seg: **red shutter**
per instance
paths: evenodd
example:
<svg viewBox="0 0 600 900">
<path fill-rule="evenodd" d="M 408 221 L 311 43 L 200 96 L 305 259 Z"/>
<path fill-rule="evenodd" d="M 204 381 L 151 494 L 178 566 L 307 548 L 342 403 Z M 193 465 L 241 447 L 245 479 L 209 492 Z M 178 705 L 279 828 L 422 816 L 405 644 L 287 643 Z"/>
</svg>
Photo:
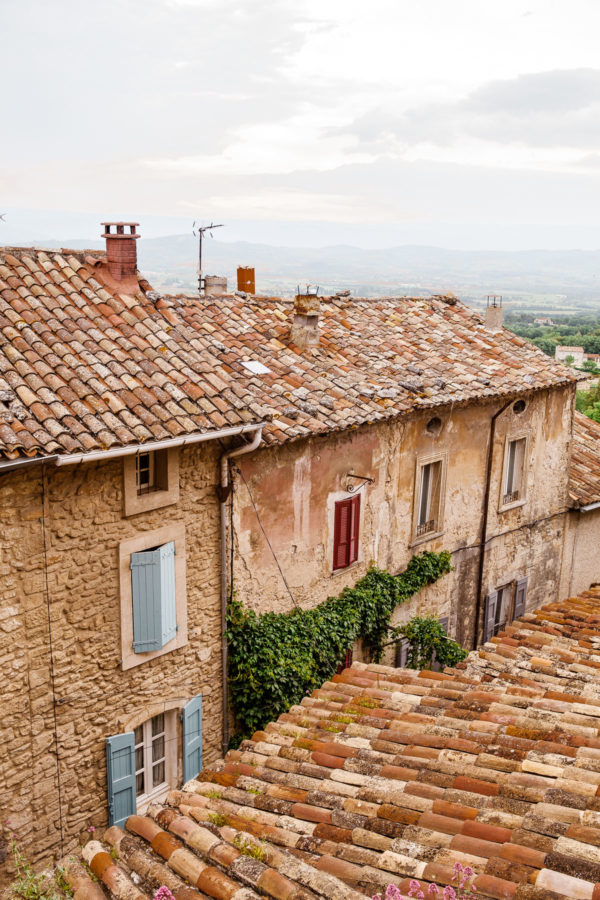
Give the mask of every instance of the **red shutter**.
<svg viewBox="0 0 600 900">
<path fill-rule="evenodd" d="M 345 656 L 343 660 L 339 665 L 336 671 L 336 674 L 340 674 L 347 668 L 352 667 L 353 657 L 353 650 L 351 646 L 346 652 Z"/>
<path fill-rule="evenodd" d="M 349 558 L 349 565 L 358 559 L 360 516 L 360 493 L 351 499 L 351 517 L 349 541 L 350 545 Z"/>
<path fill-rule="evenodd" d="M 351 508 L 352 500 L 339 501 L 335 505 L 334 541 L 333 570 L 349 566 L 350 537 L 351 513 Z"/>
</svg>

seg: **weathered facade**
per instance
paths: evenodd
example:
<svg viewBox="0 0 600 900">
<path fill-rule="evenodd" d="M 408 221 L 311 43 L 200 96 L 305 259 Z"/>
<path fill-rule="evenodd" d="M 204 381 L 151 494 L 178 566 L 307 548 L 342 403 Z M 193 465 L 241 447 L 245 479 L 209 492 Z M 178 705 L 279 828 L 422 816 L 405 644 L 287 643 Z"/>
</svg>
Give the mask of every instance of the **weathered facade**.
<svg viewBox="0 0 600 900">
<path fill-rule="evenodd" d="M 474 646 L 481 557 L 483 548 L 482 594 L 510 585 L 528 578 L 527 607 L 531 609 L 559 591 L 566 512 L 569 506 L 568 487 L 574 393 L 571 387 L 532 395 L 517 414 L 512 403 L 497 417 L 488 495 L 486 499 L 487 460 L 492 418 L 507 402 L 474 404 L 414 414 L 404 420 L 268 449 L 240 461 L 239 466 L 256 503 L 265 530 L 296 601 L 309 607 L 340 591 L 365 573 L 371 561 L 393 572 L 402 571 L 413 554 L 426 549 L 452 551 L 454 573 L 397 610 L 397 622 L 420 613 L 449 617 L 449 630 L 463 645 Z M 236 487 L 234 529 L 236 537 L 235 584 L 239 595 L 257 610 L 290 608 L 290 598 L 271 551 L 260 529 L 243 479 Z M 333 569 L 334 504 L 358 491 L 361 495 L 359 559 L 350 567 Z M 442 461 L 441 522 L 434 535 L 417 535 L 415 508 L 419 498 L 419 467 L 430 459 Z M 503 476 L 507 441 L 523 434 L 528 441 L 523 503 L 503 507 Z M 489 508 L 484 545 L 482 549 L 483 508 Z M 480 607 L 479 638 L 482 626 Z"/>
</svg>

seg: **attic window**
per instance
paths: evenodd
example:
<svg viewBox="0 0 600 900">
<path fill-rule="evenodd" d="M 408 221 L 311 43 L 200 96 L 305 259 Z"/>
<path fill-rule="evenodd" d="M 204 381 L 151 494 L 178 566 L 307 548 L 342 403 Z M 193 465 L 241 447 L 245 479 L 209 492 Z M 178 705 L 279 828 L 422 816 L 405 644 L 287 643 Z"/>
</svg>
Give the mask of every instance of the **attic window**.
<svg viewBox="0 0 600 900">
<path fill-rule="evenodd" d="M 438 436 L 441 431 L 442 427 L 442 420 L 437 416 L 432 418 L 428 421 L 426 426 L 426 430 L 430 435 L 434 436 Z"/>
<path fill-rule="evenodd" d="M 260 362 L 253 360 L 247 361 L 241 361 L 242 366 L 254 374 L 260 375 L 261 374 L 270 374 L 271 370 Z"/>
<path fill-rule="evenodd" d="M 525 411 L 526 405 L 525 401 L 521 399 L 516 401 L 513 406 L 513 410 L 515 414 L 520 414 Z"/>
</svg>

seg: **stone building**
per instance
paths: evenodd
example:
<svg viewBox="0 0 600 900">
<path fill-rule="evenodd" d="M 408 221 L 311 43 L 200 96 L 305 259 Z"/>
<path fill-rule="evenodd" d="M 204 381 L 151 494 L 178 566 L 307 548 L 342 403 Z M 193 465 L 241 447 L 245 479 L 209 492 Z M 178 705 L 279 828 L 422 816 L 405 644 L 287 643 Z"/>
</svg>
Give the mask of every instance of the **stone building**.
<svg viewBox="0 0 600 900">
<path fill-rule="evenodd" d="M 426 610 L 446 620 L 449 631 L 469 647 L 489 638 L 519 614 L 556 596 L 574 557 L 562 553 L 571 504 L 568 481 L 576 374 L 450 297 L 363 300 L 302 296 L 293 301 L 237 294 L 214 297 L 161 296 L 137 273 L 135 224 L 110 223 L 105 226 L 107 253 L 6 248 L 0 255 L 0 514 L 2 521 L 0 653 L 6 675 L 0 737 L 5 752 L 0 771 L 0 810 L 30 854 L 38 859 L 70 849 L 89 826 L 123 822 L 131 810 L 141 812 L 219 756 L 227 739 L 224 608 L 230 589 L 256 610 L 289 609 L 292 603 L 314 605 L 363 575 L 371 560 L 396 572 L 423 549 L 450 549 L 455 572 L 439 587 L 429 589 L 402 610 L 403 616 Z"/>
</svg>

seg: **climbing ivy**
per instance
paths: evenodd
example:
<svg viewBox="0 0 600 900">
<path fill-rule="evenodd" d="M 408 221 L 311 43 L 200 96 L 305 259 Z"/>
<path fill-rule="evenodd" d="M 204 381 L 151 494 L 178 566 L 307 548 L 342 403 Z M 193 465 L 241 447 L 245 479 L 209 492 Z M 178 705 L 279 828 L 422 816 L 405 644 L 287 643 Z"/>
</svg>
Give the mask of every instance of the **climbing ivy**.
<svg viewBox="0 0 600 900">
<path fill-rule="evenodd" d="M 355 640 L 362 638 L 365 651 L 371 659 L 379 662 L 388 633 L 390 619 L 394 610 L 425 586 L 433 583 L 453 569 L 448 551 L 437 553 L 427 551 L 412 558 L 404 572 L 395 576 L 374 566 L 352 587 L 346 587 L 338 597 L 331 597 L 313 609 L 258 615 L 237 600 L 231 600 L 228 609 L 226 637 L 229 645 L 229 678 L 232 707 L 241 732 L 236 738 L 249 736 L 280 715 L 330 678 Z"/>
<path fill-rule="evenodd" d="M 434 617 L 422 617 L 416 616 L 403 625 L 389 630 L 395 639 L 403 635 L 409 642 L 407 667 L 415 669 L 431 669 L 434 661 L 443 666 L 454 666 L 467 657 L 468 653 L 455 641 L 449 638 L 443 625 Z"/>
</svg>

